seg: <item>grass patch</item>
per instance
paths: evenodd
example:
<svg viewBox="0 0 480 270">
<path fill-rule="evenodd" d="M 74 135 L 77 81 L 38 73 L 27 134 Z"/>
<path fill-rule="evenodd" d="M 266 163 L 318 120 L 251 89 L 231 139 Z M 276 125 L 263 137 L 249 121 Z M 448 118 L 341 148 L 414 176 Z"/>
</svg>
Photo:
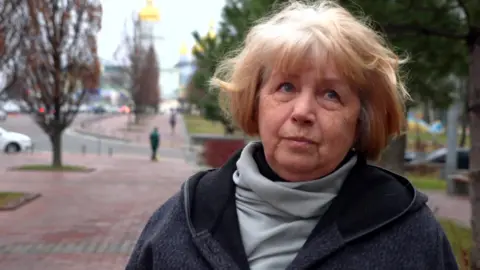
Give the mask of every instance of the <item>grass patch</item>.
<svg viewBox="0 0 480 270">
<path fill-rule="evenodd" d="M 27 164 L 29 165 L 24 165 L 12 168 L 13 170 L 24 171 L 35 171 L 56 172 L 89 172 L 94 171 L 92 170 L 94 169 L 83 166 L 69 165 L 64 165 L 60 167 L 53 166 L 49 164 Z"/>
<path fill-rule="evenodd" d="M 459 225 L 453 221 L 445 219 L 438 219 L 443 228 L 451 245 L 456 258 L 460 269 L 470 269 L 468 256 L 472 247 L 472 233 L 470 229 L 466 227 Z"/>
<path fill-rule="evenodd" d="M 224 134 L 224 129 L 222 123 L 207 120 L 200 116 L 194 115 L 183 115 L 188 134 Z"/>
<path fill-rule="evenodd" d="M 15 201 L 25 196 L 25 193 L 17 192 L 0 192 L 0 208 L 1 208 L 9 204 L 13 201 Z"/>
<path fill-rule="evenodd" d="M 407 179 L 409 179 L 415 188 L 422 190 L 435 190 L 442 191 L 446 190 L 447 182 L 434 176 L 420 176 L 412 174 L 408 174 L 410 175 L 407 175 Z"/>
<path fill-rule="evenodd" d="M 13 192 L 0 192 L 0 211 L 10 211 L 15 210 L 24 205 L 40 197 L 41 195 L 37 193 L 33 193 Z"/>
</svg>

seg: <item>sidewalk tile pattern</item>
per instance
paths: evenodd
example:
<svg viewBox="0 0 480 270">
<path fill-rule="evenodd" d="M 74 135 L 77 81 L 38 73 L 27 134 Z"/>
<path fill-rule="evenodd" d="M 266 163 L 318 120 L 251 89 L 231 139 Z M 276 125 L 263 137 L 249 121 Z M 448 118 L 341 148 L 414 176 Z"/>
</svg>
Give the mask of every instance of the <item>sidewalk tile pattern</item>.
<svg viewBox="0 0 480 270">
<path fill-rule="evenodd" d="M 50 156 L 44 153 L 40 154 L 11 156 L 0 155 L 0 191 L 21 191 L 42 193 L 42 197 L 14 211 L 0 211 L 0 269 L 17 270 L 46 269 L 50 270 L 99 269 L 123 269 L 133 246 L 148 218 L 166 199 L 175 193 L 186 178 L 197 170 L 180 159 L 161 159 L 157 162 L 152 162 L 144 158 L 124 156 L 109 157 L 65 155 L 65 164 L 79 164 L 98 168 L 93 173 L 69 173 L 23 172 L 7 170 L 12 166 L 29 163 L 45 163 L 49 161 Z"/>
</svg>

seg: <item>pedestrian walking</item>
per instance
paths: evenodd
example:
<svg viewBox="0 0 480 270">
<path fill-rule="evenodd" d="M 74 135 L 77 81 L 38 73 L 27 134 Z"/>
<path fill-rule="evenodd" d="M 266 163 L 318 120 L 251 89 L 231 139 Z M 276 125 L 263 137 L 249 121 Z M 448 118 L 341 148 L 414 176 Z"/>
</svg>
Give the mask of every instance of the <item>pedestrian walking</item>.
<svg viewBox="0 0 480 270">
<path fill-rule="evenodd" d="M 171 133 L 173 134 L 175 133 L 176 119 L 176 114 L 174 110 L 172 108 L 169 121 L 171 128 Z"/>
<path fill-rule="evenodd" d="M 150 134 L 150 143 L 152 155 L 151 154 L 151 159 L 152 161 L 156 161 L 157 159 L 157 152 L 160 142 L 160 135 L 156 126 Z"/>
</svg>

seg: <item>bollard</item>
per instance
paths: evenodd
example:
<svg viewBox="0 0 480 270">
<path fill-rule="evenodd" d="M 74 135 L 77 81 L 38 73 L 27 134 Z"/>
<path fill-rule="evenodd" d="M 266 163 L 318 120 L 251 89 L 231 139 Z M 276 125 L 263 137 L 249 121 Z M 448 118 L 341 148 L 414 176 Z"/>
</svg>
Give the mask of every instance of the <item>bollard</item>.
<svg viewBox="0 0 480 270">
<path fill-rule="evenodd" d="M 101 153 L 101 141 L 102 140 L 98 139 L 97 144 L 97 153 L 100 157 Z"/>
<path fill-rule="evenodd" d="M 114 148 L 110 147 L 109 146 L 108 153 L 110 157 L 113 156 L 113 149 Z"/>
<path fill-rule="evenodd" d="M 33 142 L 30 150 L 31 154 L 35 153 L 34 152 L 35 145 Z"/>
<path fill-rule="evenodd" d="M 81 148 L 81 151 L 84 156 L 86 153 L 86 146 L 84 143 Z"/>
</svg>

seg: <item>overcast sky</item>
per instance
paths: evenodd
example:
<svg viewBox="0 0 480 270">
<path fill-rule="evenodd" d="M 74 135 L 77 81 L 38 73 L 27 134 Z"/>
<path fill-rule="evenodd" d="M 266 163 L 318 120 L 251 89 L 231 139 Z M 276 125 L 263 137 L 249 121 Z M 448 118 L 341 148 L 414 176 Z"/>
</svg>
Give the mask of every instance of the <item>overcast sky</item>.
<svg viewBox="0 0 480 270">
<path fill-rule="evenodd" d="M 172 65 L 178 58 L 181 43 L 185 42 L 191 47 L 194 43 L 191 33 L 196 30 L 207 33 L 210 20 L 217 22 L 220 20 L 221 10 L 226 0 L 153 0 L 160 12 L 161 20 L 156 31 L 157 34 L 163 36 L 164 40 L 157 42 L 157 49 L 159 54 L 164 58 L 162 62 L 168 66 Z M 124 23 L 140 10 L 145 5 L 146 1 L 108 0 L 102 0 L 104 13 L 103 16 L 102 29 L 99 36 L 99 52 L 101 57 L 105 59 L 112 59 L 112 55 L 122 38 L 124 30 Z"/>
<path fill-rule="evenodd" d="M 191 33 L 196 30 L 202 33 L 207 33 L 210 21 L 220 22 L 221 14 L 221 10 L 226 0 L 154 0 L 155 6 L 159 9 L 161 18 L 156 30 L 156 34 L 162 36 L 164 40 L 156 42 L 156 48 L 162 68 L 171 68 L 178 62 L 180 49 L 182 42 L 185 42 L 190 48 L 194 43 Z M 135 1 L 129 0 L 102 0 L 103 8 L 103 14 L 102 29 L 98 38 L 99 54 L 102 59 L 116 61 L 113 55 L 122 39 L 126 19 L 131 21 L 132 15 L 136 13 L 146 5 L 146 0 Z M 165 92 L 171 92 L 172 88 L 176 88 L 178 83 L 178 75 L 161 74 L 161 84 Z"/>
</svg>

